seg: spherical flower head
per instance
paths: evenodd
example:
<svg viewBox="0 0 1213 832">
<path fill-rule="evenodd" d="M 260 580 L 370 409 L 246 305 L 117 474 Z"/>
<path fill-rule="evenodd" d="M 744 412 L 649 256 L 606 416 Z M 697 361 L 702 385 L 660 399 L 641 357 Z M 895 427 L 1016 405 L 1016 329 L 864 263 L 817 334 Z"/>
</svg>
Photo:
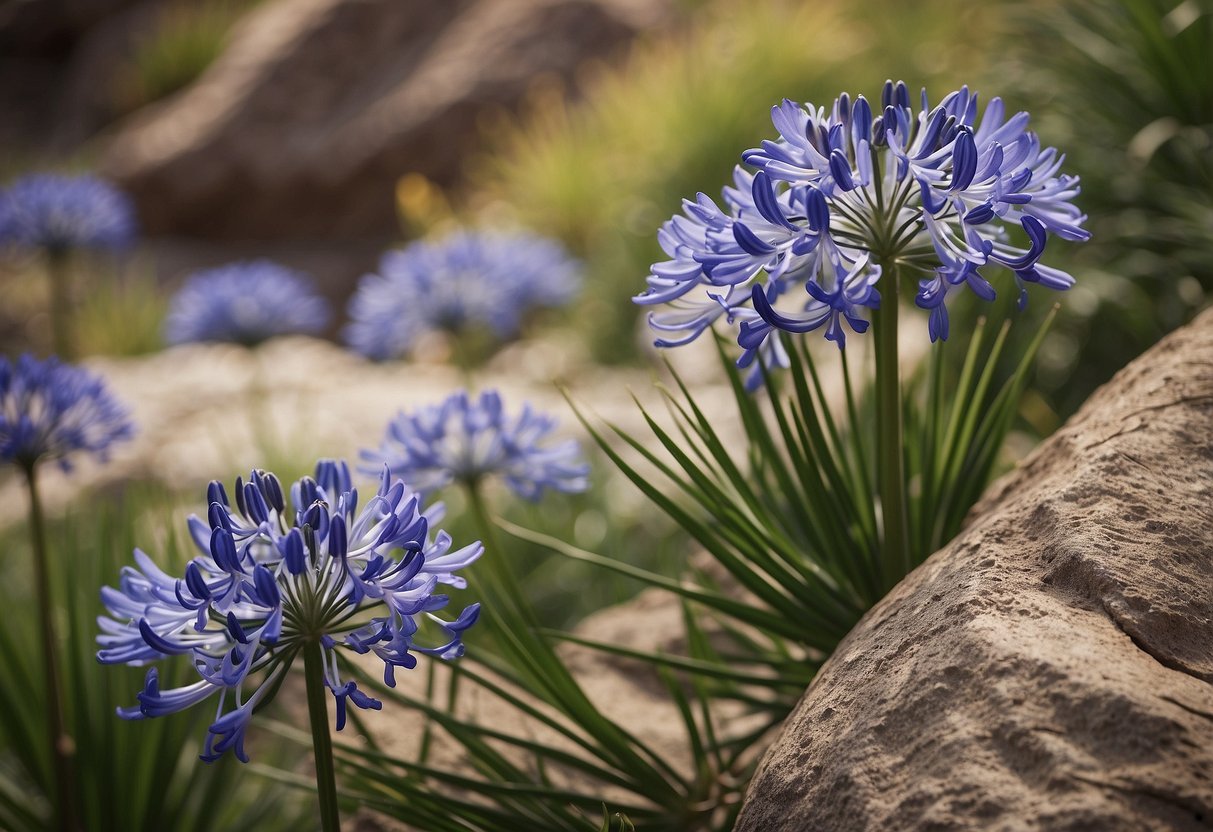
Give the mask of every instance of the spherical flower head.
<svg viewBox="0 0 1213 832">
<path fill-rule="evenodd" d="M 435 406 L 423 407 L 412 413 L 401 412 L 389 425 L 378 450 L 363 450 L 362 458 L 375 466 L 386 464 L 422 492 L 430 493 L 455 482 L 473 484 L 486 477 L 500 476 L 517 495 L 532 501 L 538 500 L 545 488 L 568 493 L 581 492 L 588 487 L 589 465 L 583 461 L 577 441 L 552 442 L 549 437 L 556 428 L 555 420 L 526 406 L 515 417 L 507 414 L 497 391 L 484 391 L 475 400 L 462 390 Z"/>
<path fill-rule="evenodd" d="M 476 622 L 480 606 L 469 605 L 452 621 L 435 615 L 450 603 L 440 586 L 465 587 L 457 572 L 476 560 L 484 549 L 478 542 L 453 550 L 451 536 L 431 529 L 441 518 L 441 505 L 423 509 L 419 496 L 383 469 L 376 492 L 361 509 L 345 462 L 321 460 L 313 477 L 299 479 L 286 493 L 274 475 L 254 470 L 247 481 L 236 478 L 233 506 L 220 482 L 209 485 L 207 520 L 191 515 L 188 530 L 198 552 L 178 578 L 165 573 L 143 551 L 135 550 L 136 566 L 123 569 L 118 587 L 101 590 L 108 617 L 99 617 L 98 658 L 104 663 L 141 665 L 175 655 L 189 656 L 198 680 L 178 688 L 161 690 L 157 669 L 149 670 L 137 705 L 117 711 L 125 719 L 164 716 L 217 696 L 217 709 L 202 756 L 209 763 L 230 750 L 245 763 L 244 736 L 254 711 L 274 694 L 297 653 L 309 642 L 318 640 L 324 657 L 324 682 L 336 700 L 336 730 L 344 728 L 348 702 L 362 709 L 381 709 L 380 703 L 340 676 L 338 653 L 375 654 L 384 664 L 384 683 L 394 687 L 396 668 L 414 668 L 418 653 L 450 661 L 463 654 L 462 633 Z"/>
<path fill-rule="evenodd" d="M 1048 239 L 1085 241 L 1084 216 L 1072 201 L 1079 194 L 1078 178 L 1060 172 L 1064 157 L 1053 148 L 1042 148 L 1023 111 L 1008 117 L 1001 99 L 991 99 L 979 116 L 978 97 L 963 87 L 932 108 L 924 91 L 915 107 L 904 84 L 887 82 L 877 109 L 862 96 L 841 95 L 829 110 L 786 100 L 771 111 L 778 138 L 746 152 L 719 204 L 701 193 L 663 226 L 657 238 L 669 258 L 652 266 L 647 289 L 635 302 L 660 307 L 648 320 L 661 335 L 658 346 L 674 346 L 692 341 L 719 319 L 738 327 L 742 366 L 787 365 L 777 334 L 821 330 L 842 349 L 847 331 L 864 332 L 870 310 L 879 308 L 881 279 L 895 270 L 918 281 L 917 305 L 929 311 L 931 340 L 948 337 L 946 296 L 967 287 L 980 297 L 992 301 L 996 291 L 983 272 L 999 266 L 1011 272 L 1022 307 L 1028 283 L 1064 291 L 1074 278 L 1041 262 Z"/>
<path fill-rule="evenodd" d="M 292 334 L 315 334 L 325 327 L 330 317 L 328 302 L 316 294 L 312 281 L 303 274 L 267 260 L 235 263 L 198 272 L 191 276 L 172 299 L 164 328 L 166 341 L 173 344 L 192 342 L 224 342 L 255 346 L 276 336 Z"/>
<path fill-rule="evenodd" d="M 127 412 L 110 394 L 101 378 L 82 368 L 63 363 L 54 357 L 41 361 L 26 353 L 15 362 L 0 356 L 0 460 L 29 468 L 41 461 L 56 461 L 65 470 L 70 470 L 72 458 L 80 453 L 91 454 L 105 460 L 112 444 L 131 437 L 134 431 Z"/>
<path fill-rule="evenodd" d="M 581 286 L 580 266 L 556 242 L 536 235 L 464 231 L 433 241 L 419 241 L 383 256 L 378 274 L 364 276 L 349 306 L 350 323 L 344 337 L 353 350 L 378 361 L 405 356 L 423 331 L 444 331 L 454 334 L 476 329 L 488 329 L 498 340 L 515 337 L 527 312 L 538 307 L 559 307 L 570 302 Z"/>
<path fill-rule="evenodd" d="M 21 176 L 0 193 L 0 243 L 21 247 L 60 251 L 76 248 L 122 248 L 132 243 L 138 231 L 133 205 L 126 195 L 106 181 L 90 175 L 75 176 L 43 173 Z"/>
</svg>

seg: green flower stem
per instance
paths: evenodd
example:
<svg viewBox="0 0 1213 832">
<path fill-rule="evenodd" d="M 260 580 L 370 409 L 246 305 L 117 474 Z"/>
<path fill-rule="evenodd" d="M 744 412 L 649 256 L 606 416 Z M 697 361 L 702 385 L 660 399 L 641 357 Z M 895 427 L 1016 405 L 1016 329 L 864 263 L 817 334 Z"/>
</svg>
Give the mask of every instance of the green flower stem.
<svg viewBox="0 0 1213 832">
<path fill-rule="evenodd" d="M 451 356 L 459 373 L 460 381 L 470 394 L 474 386 L 475 364 L 472 345 L 467 333 L 451 332 L 449 336 L 451 348 Z"/>
<path fill-rule="evenodd" d="M 303 648 L 307 698 L 312 736 L 322 832 L 340 832 L 340 824 L 336 790 L 335 773 L 324 677 L 324 661 L 319 641 L 313 640 L 307 642 Z"/>
<path fill-rule="evenodd" d="M 487 551 L 497 552 L 496 528 L 491 519 L 479 482 L 467 482 L 464 487 L 469 501 L 469 506 L 475 518 L 484 545 Z"/>
<path fill-rule="evenodd" d="M 263 356 L 259 345 L 246 347 L 247 355 L 252 367 L 248 391 L 250 402 L 250 420 L 255 450 L 267 468 L 283 455 L 285 443 L 280 446 L 275 431 L 276 426 L 272 417 L 271 406 L 273 388 L 263 365 Z"/>
<path fill-rule="evenodd" d="M 74 742 L 66 730 L 63 712 L 63 699 L 58 666 L 58 641 L 55 632 L 44 519 L 37 483 L 36 464 L 30 464 L 24 469 L 28 486 L 29 502 L 29 516 L 33 554 L 36 598 L 37 602 L 44 664 L 48 738 L 52 761 L 52 781 L 47 795 L 53 806 L 57 806 L 58 828 L 64 832 L 76 832 L 79 828 L 75 808 Z"/>
<path fill-rule="evenodd" d="M 876 386 L 878 449 L 878 485 L 881 501 L 883 524 L 882 574 L 885 591 L 891 588 L 910 570 L 910 560 L 908 548 L 906 498 L 904 485 L 902 408 L 898 348 L 898 321 L 901 276 L 899 266 L 893 264 L 886 267 L 886 275 L 881 284 L 881 303 L 874 320 L 876 343 Z"/>
<path fill-rule="evenodd" d="M 67 250 L 51 249 L 46 253 L 46 264 L 50 293 L 50 312 L 53 352 L 64 361 L 71 361 L 74 357 L 74 353 L 70 329 L 71 325 L 71 303 L 69 258 Z"/>
<path fill-rule="evenodd" d="M 466 483 L 466 491 L 471 509 L 475 517 L 487 555 L 487 571 L 491 574 L 494 587 L 492 605 L 499 614 L 506 611 L 501 606 L 508 604 L 510 613 L 516 618 L 531 626 L 538 627 L 538 622 L 530 605 L 520 600 L 526 597 L 498 542 L 496 527 L 492 520 L 478 482 Z"/>
</svg>

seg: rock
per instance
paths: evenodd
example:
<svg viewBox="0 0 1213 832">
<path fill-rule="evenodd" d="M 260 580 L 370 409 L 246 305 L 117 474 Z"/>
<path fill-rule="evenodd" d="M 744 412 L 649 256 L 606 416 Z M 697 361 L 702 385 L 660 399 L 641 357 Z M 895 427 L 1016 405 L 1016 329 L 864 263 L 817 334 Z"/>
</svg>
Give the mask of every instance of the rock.
<svg viewBox="0 0 1213 832">
<path fill-rule="evenodd" d="M 636 0 L 278 0 L 253 11 L 237 25 L 227 50 L 194 85 L 162 104 L 146 108 L 105 138 L 100 168 L 134 195 L 147 231 L 217 238 L 326 237 L 384 237 L 399 232 L 393 195 L 398 177 L 416 171 L 444 186 L 457 181 L 465 158 L 478 147 L 482 117 L 491 108 L 516 106 L 539 75 L 570 79 L 583 62 L 613 53 L 662 17 L 669 3 Z"/>
<path fill-rule="evenodd" d="M 356 459 L 360 449 L 378 445 L 387 422 L 398 412 L 437 403 L 460 388 L 498 389 L 512 412 L 527 403 L 556 417 L 561 433 L 591 445 L 552 379 L 564 379 L 575 401 L 589 412 L 638 435 L 647 429 L 639 410 L 620 390 L 635 389 L 647 408 L 671 429 L 649 370 L 595 367 L 571 343 L 566 333 L 556 330 L 509 345 L 470 379 L 452 366 L 421 361 L 374 363 L 327 341 L 299 336 L 277 338 L 253 350 L 226 344 L 185 344 L 144 357 L 90 359 L 84 365 L 102 377 L 113 394 L 129 408 L 136 427 L 134 439 L 116 445 L 107 464 L 82 457 L 69 474 L 52 465 L 43 468 L 45 506 L 52 514 L 62 511 L 94 489 L 121 488 L 126 481 L 152 482 L 196 500 L 212 478 L 229 479 L 254 467 L 276 468 L 286 462 L 303 474 L 321 457 Z M 21 519 L 27 512 L 20 477 L 5 477 L 0 470 L 0 530 Z M 649 510 L 645 497 L 629 485 L 609 479 L 612 509 L 633 515 Z M 719 377 L 714 385 L 695 385 L 697 400 L 718 410 L 730 406 L 731 392 Z M 678 370 L 699 359 L 692 353 L 670 357 Z"/>
<path fill-rule="evenodd" d="M 1213 826 L 1213 310 L 1133 362 L 1093 396 L 1077 416 L 988 492 L 967 530 L 913 573 L 863 619 L 820 672 L 759 767 L 736 828 L 740 832 L 890 830 L 1194 830 Z"/>
</svg>

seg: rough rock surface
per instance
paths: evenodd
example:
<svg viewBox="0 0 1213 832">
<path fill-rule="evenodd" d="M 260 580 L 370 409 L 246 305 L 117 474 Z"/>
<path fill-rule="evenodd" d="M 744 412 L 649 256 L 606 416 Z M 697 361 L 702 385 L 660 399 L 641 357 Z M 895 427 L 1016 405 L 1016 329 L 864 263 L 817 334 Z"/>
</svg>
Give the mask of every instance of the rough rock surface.
<svg viewBox="0 0 1213 832">
<path fill-rule="evenodd" d="M 393 194 L 398 177 L 416 171 L 445 186 L 457 179 L 462 162 L 479 141 L 485 108 L 514 106 L 538 76 L 570 78 L 585 61 L 610 55 L 661 18 L 669 3 L 643 0 L 280 0 L 263 6 L 240 22 L 226 51 L 195 84 L 176 97 L 140 112 L 108 138 L 100 167 L 134 196 L 148 232 L 231 238 L 300 237 L 369 237 L 398 231 Z"/>
<path fill-rule="evenodd" d="M 1095 394 L 1066 426 L 990 490 L 967 531 L 908 577 L 855 628 L 816 678 L 759 768 L 736 829 L 740 832 L 883 830 L 1192 830 L 1213 828 L 1213 323 L 1212 310 L 1146 353 Z"/>
</svg>

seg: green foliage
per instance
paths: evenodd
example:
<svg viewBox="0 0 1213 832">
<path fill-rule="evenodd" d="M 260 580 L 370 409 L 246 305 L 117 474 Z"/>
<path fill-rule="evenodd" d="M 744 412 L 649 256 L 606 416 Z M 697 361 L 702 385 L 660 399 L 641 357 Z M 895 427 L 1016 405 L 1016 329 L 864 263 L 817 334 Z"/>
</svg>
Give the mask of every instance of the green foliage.
<svg viewBox="0 0 1213 832">
<path fill-rule="evenodd" d="M 611 440 L 586 419 L 586 425 L 604 451 L 651 500 L 697 540 L 748 596 L 745 601 L 709 582 L 676 581 L 654 574 L 645 578 L 769 638 L 769 644 L 749 658 L 783 679 L 792 668 L 791 689 L 805 680 L 815 659 L 826 657 L 860 617 L 912 568 L 953 537 L 993 472 L 1002 444 L 1013 422 L 1044 327 L 1020 357 L 1013 373 L 994 383 L 1009 324 L 990 339 L 981 320 L 972 334 L 958 378 L 951 373 L 943 351 L 960 349 L 957 343 L 936 347 L 927 367 L 908 381 L 904 402 L 906 491 L 909 495 L 910 562 L 892 573 L 881 559 L 884 543 L 877 510 L 874 415 L 858 381 L 865 376 L 841 354 L 844 401 L 830 403 L 817 364 L 801 339 L 789 339 L 790 379 L 770 379 L 762 398 L 747 395 L 736 373 L 727 368 L 745 437 L 740 455 L 720 433 L 720 415 L 708 418 L 675 375 L 678 392 L 665 392 L 675 426 L 672 432 L 646 413 L 650 428 L 665 457 L 650 449 L 650 443 L 612 427 L 612 432 L 648 462 L 644 468 L 632 466 L 612 446 Z M 636 569 L 530 533 L 517 532 L 571 556 L 635 575 Z M 791 392 L 781 396 L 775 385 L 789 381 Z M 789 657 L 808 659 L 798 672 Z"/>
<path fill-rule="evenodd" d="M 601 825 L 599 828 L 599 832 L 629 832 L 635 832 L 635 827 L 627 816 L 620 813 L 611 814 L 604 805 L 603 813 L 604 817 Z"/>
<path fill-rule="evenodd" d="M 167 301 L 155 277 L 153 268 L 138 262 L 128 269 L 106 268 L 100 263 L 83 264 L 80 258 L 76 258 L 77 267 L 73 269 L 80 302 L 74 314 L 74 335 L 78 352 L 82 355 L 133 356 L 154 353 L 163 347 L 162 325 L 167 309 Z"/>
<path fill-rule="evenodd" d="M 714 565 L 698 562 L 679 579 L 503 521 L 496 523 L 516 538 L 680 596 L 686 653 L 653 653 L 543 629 L 509 558 L 486 556 L 477 567 L 477 588 L 484 600 L 483 629 L 492 642 L 465 655 L 457 672 L 461 694 L 497 703 L 487 724 L 422 696 L 388 688 L 362 673 L 362 682 L 391 704 L 421 713 L 462 752 L 467 765 L 456 770 L 430 763 L 424 750 L 412 760 L 373 747 L 340 749 L 348 796 L 391 816 L 439 830 L 602 829 L 601 817 L 591 814 L 604 797 L 640 831 L 729 830 L 766 732 L 786 716 L 820 664 L 858 620 L 902 575 L 953 536 L 994 470 L 1044 327 L 1005 378 L 996 371 L 1009 327 L 990 335 L 983 321 L 975 329 L 956 373 L 939 347 L 923 370 L 907 381 L 905 471 L 910 503 L 911 562 L 892 575 L 887 572 L 876 500 L 873 437 L 875 425 L 864 368 L 851 368 L 842 354 L 841 401 L 830 400 L 819 364 L 800 339 L 789 340 L 793 369 L 757 395 L 748 394 L 721 349 L 745 441 L 730 440 L 723 414 L 707 415 L 677 376 L 665 396 L 669 420 L 644 412 L 652 438 L 642 439 L 608 425 L 606 432 L 581 415 L 600 448 L 649 500 L 705 548 Z M 629 729 L 600 713 L 553 645 L 564 640 L 640 663 L 661 682 L 683 719 L 693 771 L 678 770 Z M 470 502 L 491 552 L 503 550 L 478 494 Z M 559 739 L 541 742 L 514 727 L 528 719 Z M 754 718 L 721 722 L 722 704 L 748 715 Z M 633 465 L 615 444 L 620 441 L 644 461 Z"/>
<path fill-rule="evenodd" d="M 677 574 L 684 565 L 687 552 L 686 536 L 670 519 L 634 497 L 626 480 L 610 469 L 608 461 L 596 455 L 592 459 L 591 487 L 583 494 L 547 494 L 537 505 L 518 499 L 497 500 L 505 520 L 587 548 L 614 553 L 626 561 L 663 574 Z M 510 562 L 541 624 L 549 628 L 570 628 L 592 611 L 630 599 L 645 586 L 642 582 L 617 574 L 606 574 L 592 566 L 543 551 L 508 537 L 499 539 L 497 556 Z M 458 541 L 476 540 L 483 534 L 460 491 L 452 491 L 441 495 L 447 507 L 447 518 L 442 525 Z M 489 496 L 507 497 L 502 488 Z"/>
<path fill-rule="evenodd" d="M 398 689 L 389 688 L 353 665 L 348 670 L 389 707 L 413 709 L 464 752 L 466 763 L 453 769 L 428 762 L 424 748 L 415 760 L 386 754 L 374 746 L 337 748 L 347 796 L 385 814 L 436 832 L 503 829 L 564 830 L 613 828 L 675 832 L 730 829 L 756 755 L 751 749 L 759 734 L 716 738 L 714 703 L 707 684 L 692 683 L 661 667 L 657 676 L 677 705 L 688 735 L 688 756 L 698 764 L 695 772 L 678 771 L 640 735 L 602 714 L 546 636 L 508 558 L 486 556 L 478 565 L 477 588 L 485 602 L 479 634 L 492 642 L 469 651 L 455 670 L 460 694 L 476 701 L 495 700 L 497 712 L 513 714 L 487 724 Z M 688 608 L 685 615 L 691 665 L 721 666 Z M 469 496 L 490 552 L 501 550 L 481 497 L 473 491 Z M 623 813 L 627 818 L 600 816 L 605 794 L 611 813 Z M 537 728 L 549 737 L 541 741 L 533 735 Z"/>
<path fill-rule="evenodd" d="M 118 258 L 95 252 L 73 253 L 64 266 L 71 300 L 71 341 L 77 355 L 137 356 L 151 353 L 163 348 L 162 327 L 167 301 L 150 265 L 140 259 L 128 264 Z M 30 256 L 0 264 L 0 276 L 5 292 L 5 307 L 0 316 L 0 345 L 10 352 L 25 351 L 52 352 L 47 314 L 50 293 L 47 261 L 41 256 Z"/>
<path fill-rule="evenodd" d="M 198 2 L 175 0 L 160 11 L 151 31 L 138 39 L 131 57 L 114 78 L 112 98 L 116 112 L 130 112 L 142 106 L 161 99 L 187 86 L 199 77 L 225 48 L 229 29 L 257 0 L 202 0 Z"/>
<path fill-rule="evenodd" d="M 701 4 L 689 28 L 638 47 L 626 65 L 587 82 L 584 103 L 568 105 L 557 89 L 538 92 L 531 115 L 520 125 L 504 129 L 475 179 L 484 183 L 481 200 L 509 203 L 528 226 L 558 236 L 587 261 L 590 272 L 586 292 L 575 317 L 597 360 L 609 363 L 635 358 L 637 312 L 627 299 L 642 290 L 649 265 L 661 256 L 655 233 L 660 223 L 679 210 L 680 200 L 701 191 L 718 196 L 742 150 L 770 136 L 769 108 L 785 97 L 828 104 L 841 90 L 874 94 L 886 77 L 905 78 L 912 88 L 922 83 L 935 92 L 975 80 L 959 69 L 985 65 L 987 41 L 993 38 L 1003 6 L 946 0 L 928 5 L 869 0 L 846 3 L 798 3 L 763 0 L 745 3 L 717 2 Z"/>
<path fill-rule="evenodd" d="M 1190 319 L 1213 295 L 1213 4 L 1206 0 L 1072 0 L 1059 4 L 1032 4 L 1021 14 L 1008 42 L 1013 56 L 1007 93 L 1030 107 L 1042 133 L 1068 153 L 1067 167 L 1082 176 L 1081 204 L 1091 215 L 1092 244 L 1069 249 L 1070 261 L 1057 264 L 1073 271 L 1079 282 L 1066 298 L 1054 332 L 1042 349 L 1041 388 L 1057 400 L 1062 416 L 1074 411 L 1096 386 L 1170 330 Z"/>
<path fill-rule="evenodd" d="M 141 512 L 165 505 L 151 492 L 137 489 L 113 502 L 104 498 L 80 505 L 72 515 L 49 526 L 54 594 L 58 599 L 61 672 L 67 697 L 67 725 L 76 746 L 78 806 L 86 829 L 136 831 L 239 829 L 280 830 L 297 829 L 302 817 L 293 795 L 254 776 L 234 759 L 207 766 L 196 758 L 206 729 L 203 711 L 128 723 L 116 717 L 115 708 L 133 703 L 146 669 L 104 666 L 96 661 L 96 618 L 102 611 L 98 589 L 117 580 L 121 567 L 128 563 L 137 538 L 152 551 L 146 528 L 136 532 Z M 6 611 L 0 630 L 0 660 L 5 666 L 5 682 L 0 688 L 0 828 L 17 832 L 45 830 L 49 808 L 44 797 L 51 768 L 47 747 L 41 669 L 32 596 L 28 589 L 29 551 L 23 529 L 10 529 L 2 566 L 7 577 L 0 591 L 0 601 Z M 178 662 L 165 666 L 164 684 L 180 683 L 192 670 Z M 163 552 L 177 559 L 175 540 L 158 535 L 164 541 L 155 558 L 164 566 Z M 273 758 L 272 749 L 259 750 L 259 757 Z"/>
</svg>

